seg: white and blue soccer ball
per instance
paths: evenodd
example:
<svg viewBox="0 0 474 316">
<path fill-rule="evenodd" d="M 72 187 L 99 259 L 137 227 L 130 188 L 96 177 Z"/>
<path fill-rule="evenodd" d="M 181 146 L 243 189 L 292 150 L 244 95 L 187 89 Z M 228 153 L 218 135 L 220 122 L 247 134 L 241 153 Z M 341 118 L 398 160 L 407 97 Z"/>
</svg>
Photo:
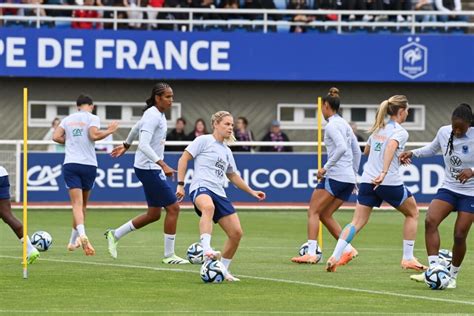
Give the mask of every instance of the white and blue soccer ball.
<svg viewBox="0 0 474 316">
<path fill-rule="evenodd" d="M 30 240 L 32 244 L 37 250 L 42 252 L 46 251 L 51 247 L 52 243 L 52 239 L 51 235 L 47 232 L 43 231 L 38 231 L 34 233 L 33 233 L 30 239 Z"/>
<path fill-rule="evenodd" d="M 425 278 L 425 282 L 428 286 L 430 289 L 437 290 L 441 290 L 445 289 L 448 285 L 450 280 L 450 274 L 448 270 L 445 266 L 441 265 L 438 265 L 433 268 L 428 269 L 424 274 Z"/>
<path fill-rule="evenodd" d="M 226 269 L 222 262 L 218 261 L 214 261 L 208 260 L 202 266 L 200 270 L 201 279 L 206 283 L 220 283 L 224 281 L 225 277 L 225 273 Z"/>
<path fill-rule="evenodd" d="M 302 256 L 308 253 L 309 245 L 308 247 L 308 242 L 306 242 L 302 244 L 299 249 L 299 255 Z M 317 263 L 318 262 L 322 259 L 322 251 L 318 244 L 316 250 Z"/>
<path fill-rule="evenodd" d="M 451 251 L 446 249 L 442 249 L 440 250 L 439 251 L 439 256 L 438 254 L 439 259 L 439 263 L 447 268 L 449 272 L 452 262 L 452 256 L 453 256 Z"/>
<path fill-rule="evenodd" d="M 203 249 L 200 243 L 196 242 L 195 242 L 188 247 L 187 252 L 187 258 L 191 264 L 201 264 L 204 262 L 203 253 Z"/>
</svg>

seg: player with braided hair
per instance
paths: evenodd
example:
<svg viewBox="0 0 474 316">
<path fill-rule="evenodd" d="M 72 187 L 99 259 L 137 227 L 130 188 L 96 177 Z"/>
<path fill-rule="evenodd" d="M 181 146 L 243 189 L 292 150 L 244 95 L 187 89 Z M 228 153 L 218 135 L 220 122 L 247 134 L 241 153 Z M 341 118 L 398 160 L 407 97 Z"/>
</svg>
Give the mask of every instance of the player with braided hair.
<svg viewBox="0 0 474 316">
<path fill-rule="evenodd" d="M 164 258 L 162 262 L 168 264 L 186 264 L 190 262 L 175 255 L 175 243 L 177 223 L 180 208 L 175 196 L 165 178 L 171 177 L 175 171 L 164 162 L 164 149 L 167 132 L 167 121 L 165 115 L 165 111 L 171 108 L 174 96 L 172 88 L 168 84 L 160 82 L 156 84 L 152 90 L 151 95 L 146 101 L 146 106 L 142 117 L 131 130 L 125 142 L 112 150 L 111 157 L 118 157 L 124 154 L 129 148 L 134 140 L 138 137 L 139 143 L 135 156 L 134 167 L 135 173 L 142 184 L 148 205 L 148 211 L 136 217 L 114 230 L 108 230 L 105 234 L 108 241 L 108 249 L 111 256 L 117 259 L 117 244 L 119 239 L 131 232 L 160 219 L 162 207 L 166 208 L 166 216 L 164 222 Z"/>
<path fill-rule="evenodd" d="M 470 105 L 462 103 L 452 112 L 451 124 L 440 128 L 434 140 L 428 145 L 421 148 L 405 152 L 400 155 L 401 163 L 410 163 L 412 157 L 431 157 L 438 153 L 443 153 L 445 168 L 445 177 L 441 187 L 430 204 L 425 218 L 425 240 L 430 268 L 436 267 L 439 263 L 438 255 L 440 244 L 440 237 L 438 228 L 442 221 L 453 211 L 457 211 L 457 217 L 454 229 L 454 239 L 452 264 L 450 270 L 451 277 L 448 288 L 456 288 L 456 279 L 462 262 L 466 253 L 466 240 L 474 218 L 474 125 L 474 118 Z M 410 276 L 414 281 L 423 281 L 424 274 Z"/>
</svg>

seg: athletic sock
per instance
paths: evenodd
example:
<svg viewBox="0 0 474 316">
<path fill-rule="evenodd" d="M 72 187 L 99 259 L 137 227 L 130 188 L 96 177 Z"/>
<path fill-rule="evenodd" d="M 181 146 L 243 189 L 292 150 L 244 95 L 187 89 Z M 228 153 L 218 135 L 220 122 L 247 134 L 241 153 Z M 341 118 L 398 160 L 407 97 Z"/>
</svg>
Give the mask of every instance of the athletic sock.
<svg viewBox="0 0 474 316">
<path fill-rule="evenodd" d="M 211 243 L 211 235 L 206 233 L 202 234 L 201 234 L 200 238 L 200 242 L 203 249 L 203 253 L 205 253 L 211 250 L 212 250 L 210 243 Z"/>
<path fill-rule="evenodd" d="M 315 240 L 308 240 L 308 254 L 312 256 L 315 256 L 316 254 L 317 245 L 317 241 Z"/>
<path fill-rule="evenodd" d="M 32 251 L 36 249 L 32 244 L 28 236 L 27 239 L 27 253 L 30 254 L 31 252 Z M 20 241 L 23 245 L 23 242 L 24 238 L 22 238 L 21 237 Z"/>
<path fill-rule="evenodd" d="M 114 231 L 114 236 L 117 241 L 127 234 L 135 230 L 135 228 L 132 222 L 132 220 L 130 220 L 118 228 Z"/>
<path fill-rule="evenodd" d="M 460 268 L 461 267 L 456 267 L 453 265 L 451 265 L 450 272 L 451 278 L 456 279 L 458 275 Z"/>
<path fill-rule="evenodd" d="M 414 256 L 413 254 L 415 241 L 413 240 L 403 240 L 403 260 L 411 260 L 415 257 Z"/>
<path fill-rule="evenodd" d="M 79 235 L 77 230 L 73 228 L 71 232 L 70 240 L 69 243 L 73 245 L 76 243 L 77 238 Z"/>
<path fill-rule="evenodd" d="M 79 236 L 83 236 L 87 234 L 85 232 L 85 228 L 84 224 L 80 224 L 76 226 L 76 229 L 79 235 Z"/>
<path fill-rule="evenodd" d="M 428 256 L 429 268 L 431 269 L 438 265 L 439 263 L 439 257 L 438 255 L 434 255 L 432 256 Z"/>
<path fill-rule="evenodd" d="M 228 259 L 223 257 L 221 259 L 222 264 L 226 267 L 227 270 L 229 270 L 229 267 L 231 263 L 232 259 Z"/>
<path fill-rule="evenodd" d="M 166 234 L 165 232 L 164 237 L 164 256 L 167 257 L 174 255 L 175 244 L 175 240 L 176 234 L 170 235 L 172 234 Z"/>
</svg>

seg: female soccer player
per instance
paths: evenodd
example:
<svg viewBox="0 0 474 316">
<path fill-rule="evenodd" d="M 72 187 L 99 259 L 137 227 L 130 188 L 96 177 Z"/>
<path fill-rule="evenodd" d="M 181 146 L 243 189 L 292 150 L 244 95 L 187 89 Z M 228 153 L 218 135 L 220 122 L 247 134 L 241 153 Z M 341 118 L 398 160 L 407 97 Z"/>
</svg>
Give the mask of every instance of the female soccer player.
<svg viewBox="0 0 474 316">
<path fill-rule="evenodd" d="M 95 141 L 101 140 L 113 133 L 118 129 L 118 122 L 113 122 L 109 124 L 107 130 L 100 130 L 100 118 L 92 113 L 94 108 L 93 101 L 88 95 L 80 95 L 77 99 L 76 104 L 79 111 L 64 118 L 54 132 L 53 137 L 54 141 L 61 144 L 65 144 L 65 158 L 62 171 L 67 188 L 68 188 L 73 211 L 73 227 L 69 243 L 67 248 L 71 251 L 81 246 L 87 256 L 95 255 L 95 250 L 87 237 L 85 230 L 85 218 L 88 200 L 96 178 L 97 162 L 95 150 Z"/>
<path fill-rule="evenodd" d="M 328 94 L 323 100 L 322 112 L 325 119 L 328 122 L 325 128 L 324 140 L 327 150 L 328 159 L 324 167 L 318 170 L 317 176 L 321 181 L 317 186 L 312 195 L 308 211 L 308 253 L 302 256 L 291 258 L 292 261 L 298 263 L 309 263 L 313 264 L 319 261 L 316 255 L 317 243 L 317 238 L 319 230 L 319 221 L 321 220 L 333 237 L 337 239 L 342 230 L 341 226 L 332 216 L 335 211 L 341 206 L 343 202 L 348 200 L 355 187 L 356 179 L 361 157 L 361 152 L 358 146 L 357 139 L 349 124 L 342 118 L 338 114 L 340 104 L 339 91 L 337 88 L 331 88 Z M 344 250 L 342 257 L 337 264 L 344 265 L 354 258 L 358 253 L 349 243 Z"/>
<path fill-rule="evenodd" d="M 15 233 L 22 243 L 24 242 L 23 229 L 23 225 L 14 215 L 11 210 L 10 193 L 10 187 L 8 173 L 4 167 L 0 165 L 0 217 Z M 27 243 L 27 263 L 30 264 L 34 263 L 40 255 L 38 250 L 32 245 L 30 240 L 27 235 L 26 241 Z"/>
<path fill-rule="evenodd" d="M 211 117 L 211 124 L 214 133 L 207 135 L 199 136 L 186 148 L 178 162 L 178 184 L 176 195 L 181 202 L 185 194 L 184 181 L 188 161 L 195 159 L 194 166 L 194 172 L 189 191 L 196 211 L 201 218 L 199 223 L 200 239 L 204 254 L 206 260 L 219 260 L 221 256 L 220 251 L 214 251 L 211 247 L 212 221 L 219 224 L 228 237 L 222 254 L 222 262 L 226 268 L 225 279 L 229 281 L 239 281 L 239 279 L 231 275 L 228 269 L 232 259 L 238 247 L 243 233 L 239 218 L 233 206 L 226 196 L 224 188 L 226 177 L 236 186 L 261 201 L 265 199 L 265 193 L 261 191 L 253 191 L 236 172 L 237 168 L 231 151 L 225 142 L 233 139 L 233 117 L 228 111 L 218 111 Z"/>
<path fill-rule="evenodd" d="M 165 115 L 165 111 L 171 108 L 174 96 L 172 88 L 167 83 L 157 83 L 152 90 L 150 98 L 146 100 L 146 106 L 142 117 L 131 130 L 125 142 L 112 151 L 112 157 L 118 157 L 124 154 L 129 148 L 134 140 L 139 137 L 139 144 L 135 156 L 134 167 L 136 175 L 142 184 L 148 206 L 147 212 L 136 217 L 114 230 L 108 230 L 105 235 L 108 241 L 108 250 L 113 259 L 117 259 L 117 244 L 119 239 L 131 232 L 159 220 L 163 206 L 166 210 L 166 215 L 164 223 L 164 257 L 162 262 L 168 264 L 186 264 L 190 262 L 175 255 L 175 242 L 177 222 L 180 209 L 175 196 L 165 178 L 171 177 L 175 171 L 164 162 L 164 149 L 167 132 L 167 121 Z"/>
<path fill-rule="evenodd" d="M 414 198 L 404 185 L 399 174 L 399 162 L 398 157 L 402 151 L 408 139 L 408 132 L 401 125 L 406 119 L 408 115 L 408 99 L 402 95 L 395 95 L 382 102 L 378 109 L 375 122 L 370 131 L 372 133 L 368 140 L 364 153 L 369 156 L 365 166 L 361 181 L 356 208 L 352 222 L 345 227 L 340 235 L 335 249 L 332 255 L 328 260 L 326 270 L 334 273 L 344 250 L 354 237 L 367 223 L 373 207 L 379 207 L 384 200 L 402 213 L 405 217 L 404 227 L 403 256 L 401 263 L 402 268 L 420 271 L 427 269 L 413 255 L 419 212 Z M 390 116 L 388 123 L 384 122 L 386 114 Z"/>
<path fill-rule="evenodd" d="M 428 256 L 429 267 L 432 268 L 439 264 L 439 259 L 438 255 L 440 243 L 440 238 L 438 228 L 442 221 L 453 211 L 458 211 L 454 229 L 454 240 L 452 264 L 450 270 L 451 277 L 448 288 L 456 288 L 456 279 L 466 252 L 466 240 L 471 226 L 474 220 L 474 126 L 474 119 L 471 107 L 467 104 L 461 104 L 452 112 L 451 125 L 441 127 L 431 144 L 415 150 L 402 153 L 400 159 L 402 163 L 410 163 L 412 157 L 430 157 L 442 151 L 445 165 L 445 175 L 443 183 L 428 208 L 425 221 L 425 239 Z M 423 282 L 424 274 L 410 276 L 414 280 Z"/>
</svg>

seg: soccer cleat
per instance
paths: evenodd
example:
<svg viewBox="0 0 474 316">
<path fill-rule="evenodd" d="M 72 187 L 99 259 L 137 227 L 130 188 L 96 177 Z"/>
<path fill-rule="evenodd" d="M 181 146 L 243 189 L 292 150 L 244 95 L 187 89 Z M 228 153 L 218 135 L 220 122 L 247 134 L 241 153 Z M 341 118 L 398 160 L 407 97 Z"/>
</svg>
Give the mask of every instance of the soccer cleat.
<svg viewBox="0 0 474 316">
<path fill-rule="evenodd" d="M 109 229 L 104 234 L 108 242 L 108 251 L 112 258 L 115 259 L 117 258 L 117 248 L 118 240 L 115 238 L 114 231 Z"/>
<path fill-rule="evenodd" d="M 78 239 L 83 249 L 86 256 L 90 256 L 95 255 L 95 250 L 88 239 L 89 238 L 85 235 L 83 235 L 78 238 Z"/>
<path fill-rule="evenodd" d="M 457 287 L 456 280 L 455 278 L 451 278 L 449 281 L 449 282 L 446 288 L 449 289 L 455 289 Z"/>
<path fill-rule="evenodd" d="M 40 256 L 39 250 L 35 249 L 28 254 L 27 259 L 27 264 L 29 265 L 34 263 Z"/>
<path fill-rule="evenodd" d="M 221 258 L 221 253 L 220 251 L 208 250 L 204 255 L 204 261 L 212 260 L 213 261 L 220 260 Z"/>
<path fill-rule="evenodd" d="M 413 259 L 409 260 L 402 260 L 401 263 L 401 267 L 404 269 L 410 269 L 421 272 L 422 271 L 426 271 L 428 268 L 429 267 L 422 265 L 414 256 Z"/>
<path fill-rule="evenodd" d="M 319 260 L 318 260 L 317 256 L 313 256 L 308 254 L 304 254 L 306 255 L 291 258 L 291 261 L 297 263 L 315 264 L 318 263 Z"/>
<path fill-rule="evenodd" d="M 225 280 L 229 282 L 239 282 L 240 280 L 239 278 L 235 277 L 229 272 L 227 272 L 225 276 Z"/>
<path fill-rule="evenodd" d="M 332 256 L 328 259 L 328 260 L 326 264 L 326 271 L 329 272 L 334 272 L 336 271 L 337 263 L 336 259 Z"/>
<path fill-rule="evenodd" d="M 353 249 L 349 252 L 344 252 L 337 264 L 339 266 L 345 265 L 351 261 L 353 259 L 358 256 L 358 252 L 355 248 L 351 248 Z"/>
<path fill-rule="evenodd" d="M 423 272 L 423 273 L 411 275 L 410 278 L 412 280 L 418 282 L 424 282 L 425 278 L 425 272 Z"/>
<path fill-rule="evenodd" d="M 73 251 L 80 247 L 81 247 L 80 241 L 77 238 L 75 244 L 68 243 L 67 248 L 68 251 Z"/>
<path fill-rule="evenodd" d="M 189 261 L 178 256 L 174 254 L 171 256 L 163 258 L 162 263 L 169 264 L 174 264 L 179 265 L 183 264 L 187 264 L 191 263 Z"/>
</svg>

